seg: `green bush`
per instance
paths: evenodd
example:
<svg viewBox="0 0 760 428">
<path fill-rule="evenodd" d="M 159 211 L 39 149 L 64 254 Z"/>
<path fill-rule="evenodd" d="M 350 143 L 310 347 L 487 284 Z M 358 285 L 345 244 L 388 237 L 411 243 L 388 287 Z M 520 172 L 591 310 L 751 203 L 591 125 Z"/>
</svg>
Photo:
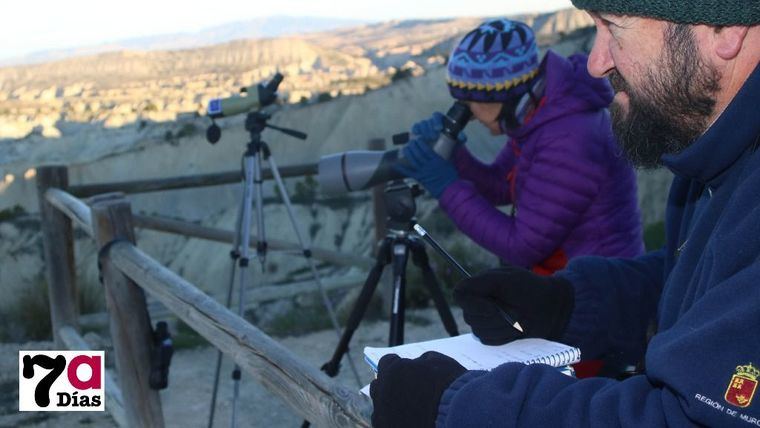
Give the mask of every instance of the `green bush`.
<svg viewBox="0 0 760 428">
<path fill-rule="evenodd" d="M 310 240 L 315 240 L 316 236 L 318 233 L 322 228 L 322 224 L 320 223 L 312 223 L 309 227 L 309 232 Z"/>
<path fill-rule="evenodd" d="M 187 324 L 181 320 L 178 320 L 176 324 L 176 333 L 172 334 L 172 342 L 175 350 L 184 349 L 189 349 L 204 346 L 210 346 L 210 343 L 202 336 L 193 329 Z"/>
<path fill-rule="evenodd" d="M 318 183 L 314 177 L 309 175 L 300 180 L 295 183 L 295 187 L 293 197 L 291 198 L 292 202 L 297 203 L 310 204 L 315 203 L 318 192 Z M 278 192 L 279 194 L 279 187 Z"/>
<path fill-rule="evenodd" d="M 52 333 L 47 284 L 43 279 L 38 279 L 23 289 L 16 297 L 16 302 L 0 315 L 0 341 L 23 342 L 33 340 L 52 340 Z"/>
<path fill-rule="evenodd" d="M 52 334 L 49 298 L 47 282 L 42 276 L 25 286 L 17 295 L 15 303 L 2 313 L 0 313 L 0 341 L 10 341 L 14 342 L 36 340 L 52 340 Z M 101 312 L 105 310 L 105 304 L 103 291 L 99 283 L 94 284 L 80 283 L 78 293 L 78 302 L 80 313 L 84 314 Z"/>
<path fill-rule="evenodd" d="M 106 310 L 104 288 L 99 282 L 83 282 L 81 278 L 77 281 L 78 291 L 78 301 L 81 314 L 98 313 Z"/>
<path fill-rule="evenodd" d="M 332 325 L 328 313 L 323 306 L 319 305 L 318 306 L 302 307 L 297 308 L 275 318 L 266 324 L 259 327 L 268 334 L 274 336 L 282 336 L 299 335 L 332 328 Z"/>
<path fill-rule="evenodd" d="M 397 70 L 396 70 L 391 77 L 391 82 L 394 82 L 412 77 L 412 74 L 413 70 L 409 68 L 402 68 Z"/>
<path fill-rule="evenodd" d="M 176 138 L 182 138 L 192 136 L 197 134 L 198 132 L 198 128 L 192 123 L 184 123 L 181 128 L 177 131 Z"/>
<path fill-rule="evenodd" d="M 0 222 L 13 220 L 18 217 L 26 214 L 26 210 L 18 204 L 10 208 L 5 208 L 7 209 L 0 210 Z"/>
<path fill-rule="evenodd" d="M 317 95 L 316 102 L 320 103 L 332 100 L 333 99 L 332 95 L 328 92 L 322 92 Z"/>
</svg>

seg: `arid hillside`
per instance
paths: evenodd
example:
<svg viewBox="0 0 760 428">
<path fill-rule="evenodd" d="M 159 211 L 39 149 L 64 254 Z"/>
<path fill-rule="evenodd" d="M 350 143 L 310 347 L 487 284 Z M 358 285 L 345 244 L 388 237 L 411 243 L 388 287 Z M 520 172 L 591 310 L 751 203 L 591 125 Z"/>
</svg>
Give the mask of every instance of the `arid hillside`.
<svg viewBox="0 0 760 428">
<path fill-rule="evenodd" d="M 178 115 L 203 113 L 210 98 L 229 96 L 244 87 L 268 78 L 278 69 L 287 77 L 280 90 L 286 103 L 311 103 L 337 96 L 359 94 L 387 85 L 395 78 L 410 75 L 420 75 L 444 62 L 454 41 L 480 22 L 481 18 L 397 21 L 283 38 L 242 40 L 198 48 L 168 51 L 120 51 L 68 59 L 42 64 L 0 68 L 0 138 L 22 138 L 33 132 L 48 137 L 61 137 L 60 122 L 97 123 L 107 127 L 116 127 L 142 121 L 164 121 L 176 119 Z M 553 44 L 560 37 L 591 24 L 590 17 L 576 9 L 553 13 L 519 17 L 534 26 L 542 44 Z"/>
</svg>

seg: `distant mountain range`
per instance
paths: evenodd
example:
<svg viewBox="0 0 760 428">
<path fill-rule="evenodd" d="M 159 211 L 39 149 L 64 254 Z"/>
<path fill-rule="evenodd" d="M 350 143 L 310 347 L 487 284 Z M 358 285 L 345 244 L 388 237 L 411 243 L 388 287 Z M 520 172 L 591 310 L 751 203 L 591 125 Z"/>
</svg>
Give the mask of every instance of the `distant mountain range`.
<svg viewBox="0 0 760 428">
<path fill-rule="evenodd" d="M 306 104 L 341 96 L 360 95 L 391 84 L 400 76 L 419 76 L 442 67 L 453 45 L 465 34 L 487 18 L 481 17 L 380 22 L 354 25 L 347 21 L 312 20 L 286 17 L 279 24 L 269 21 L 256 25 L 251 22 L 205 30 L 194 35 L 153 37 L 97 47 L 101 52 L 88 54 L 86 49 L 54 53 L 65 58 L 29 64 L 0 67 L 0 138 L 22 138 L 33 134 L 45 137 L 57 137 L 74 132 L 67 124 L 100 123 L 109 129 L 147 121 L 172 121 L 183 114 L 204 114 L 209 99 L 232 96 L 241 87 L 270 78 L 277 70 L 287 77 L 279 89 L 283 102 Z M 533 28 L 540 48 L 557 47 L 560 42 L 571 40 L 567 53 L 588 49 L 586 41 L 593 33 L 593 24 L 588 14 L 574 8 L 549 13 L 514 16 Z M 319 25 L 348 27 L 317 31 Z M 276 37 L 261 37 L 257 34 L 292 33 Z M 305 34 L 291 34 L 308 29 L 315 30 Z"/>
<path fill-rule="evenodd" d="M 197 32 L 173 33 L 135 38 L 89 46 L 66 49 L 49 50 L 37 52 L 20 57 L 0 60 L 0 66 L 22 65 L 54 61 L 79 56 L 93 55 L 107 52 L 127 50 L 147 51 L 154 50 L 172 50 L 201 47 L 218 44 L 240 39 L 250 39 L 271 38 L 283 36 L 331 30 L 364 24 L 368 21 L 331 18 L 284 16 L 271 16 L 229 23 L 204 29 Z"/>
</svg>

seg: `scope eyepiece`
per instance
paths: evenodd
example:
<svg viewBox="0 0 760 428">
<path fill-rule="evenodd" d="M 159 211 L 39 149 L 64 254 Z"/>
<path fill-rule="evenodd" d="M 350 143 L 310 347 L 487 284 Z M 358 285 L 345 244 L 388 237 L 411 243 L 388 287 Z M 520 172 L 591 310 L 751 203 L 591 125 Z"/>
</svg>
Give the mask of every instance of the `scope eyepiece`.
<svg viewBox="0 0 760 428">
<path fill-rule="evenodd" d="M 283 81 L 284 77 L 281 73 L 277 72 L 270 81 L 266 84 L 266 89 L 272 92 L 276 92 L 280 83 Z"/>
<path fill-rule="evenodd" d="M 452 106 L 445 115 L 443 119 L 443 128 L 442 132 L 450 136 L 451 138 L 456 139 L 458 135 L 464 128 L 472 117 L 472 113 L 467 105 L 457 100 Z"/>
<path fill-rule="evenodd" d="M 266 85 L 260 84 L 258 94 L 261 107 L 264 107 L 269 105 L 276 101 L 277 95 L 277 90 L 279 85 L 283 80 L 283 75 L 278 72 L 273 77 Z"/>
</svg>

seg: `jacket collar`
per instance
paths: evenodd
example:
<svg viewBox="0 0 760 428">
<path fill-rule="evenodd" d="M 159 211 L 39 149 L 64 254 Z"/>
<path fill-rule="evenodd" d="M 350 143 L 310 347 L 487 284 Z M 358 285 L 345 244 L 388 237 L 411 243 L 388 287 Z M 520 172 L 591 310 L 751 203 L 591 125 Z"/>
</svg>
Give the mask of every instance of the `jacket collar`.
<svg viewBox="0 0 760 428">
<path fill-rule="evenodd" d="M 760 134 L 760 65 L 758 65 L 748 78 L 742 87 L 724 111 L 710 128 L 690 146 L 680 153 L 673 155 L 663 155 L 661 159 L 663 164 L 675 174 L 684 178 L 693 179 L 712 187 L 718 187 L 725 177 L 724 173 L 736 162 L 747 149 L 756 144 Z"/>
<path fill-rule="evenodd" d="M 534 112 L 530 121 L 526 121 L 523 125 L 513 130 L 508 130 L 507 135 L 512 138 L 523 139 L 536 130 L 558 118 L 565 117 L 574 113 L 599 110 L 607 107 L 613 99 L 614 93 L 607 80 L 594 78 L 587 71 L 587 55 L 573 55 L 567 58 L 548 50 L 539 67 L 545 77 L 541 82 L 544 88 L 542 97 L 545 101 L 545 105 Z"/>
</svg>

